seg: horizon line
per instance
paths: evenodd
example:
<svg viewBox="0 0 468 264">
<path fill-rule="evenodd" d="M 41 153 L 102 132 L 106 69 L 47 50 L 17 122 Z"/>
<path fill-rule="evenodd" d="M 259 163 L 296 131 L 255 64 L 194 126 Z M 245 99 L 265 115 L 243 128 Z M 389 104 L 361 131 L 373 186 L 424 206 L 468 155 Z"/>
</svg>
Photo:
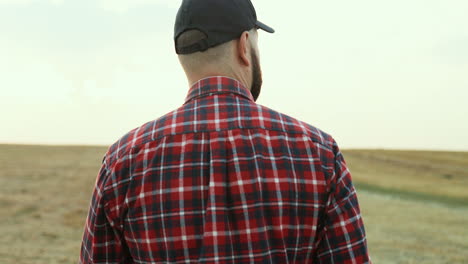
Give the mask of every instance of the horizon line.
<svg viewBox="0 0 468 264">
<path fill-rule="evenodd" d="M 418 152 L 416 151 L 431 152 L 461 152 L 463 153 L 468 152 L 468 150 L 458 149 L 451 149 L 429 148 L 406 148 L 384 147 L 340 147 L 340 150 L 350 151 L 359 150 L 371 150 L 394 151 L 411 151 Z M 0 146 L 20 146 L 43 147 L 90 147 L 109 148 L 112 144 L 95 144 L 79 143 L 81 144 L 75 143 L 8 143 L 0 142 Z"/>
</svg>

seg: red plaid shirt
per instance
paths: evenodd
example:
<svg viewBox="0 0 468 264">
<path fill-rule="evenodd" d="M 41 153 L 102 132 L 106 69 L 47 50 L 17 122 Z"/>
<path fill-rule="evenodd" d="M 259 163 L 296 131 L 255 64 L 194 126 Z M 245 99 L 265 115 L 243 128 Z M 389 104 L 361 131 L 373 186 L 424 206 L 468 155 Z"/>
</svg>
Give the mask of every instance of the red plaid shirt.
<svg viewBox="0 0 468 264">
<path fill-rule="evenodd" d="M 365 233 L 355 190 L 343 157 L 332 137 L 314 127 L 255 103 L 250 92 L 237 81 L 223 77 L 212 77 L 198 81 L 191 89 L 184 105 L 175 111 L 131 131 L 111 147 L 104 158 L 102 168 L 97 178 L 85 229 L 81 251 L 80 263 L 370 263 L 367 250 Z"/>
</svg>

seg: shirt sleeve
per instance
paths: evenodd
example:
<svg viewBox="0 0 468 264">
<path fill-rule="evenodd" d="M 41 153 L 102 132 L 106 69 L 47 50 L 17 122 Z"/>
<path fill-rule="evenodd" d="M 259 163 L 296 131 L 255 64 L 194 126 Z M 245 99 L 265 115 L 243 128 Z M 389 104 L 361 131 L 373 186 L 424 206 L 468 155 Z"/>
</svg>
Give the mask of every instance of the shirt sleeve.
<svg viewBox="0 0 468 264">
<path fill-rule="evenodd" d="M 109 219 L 106 209 L 105 188 L 106 182 L 110 176 L 105 164 L 104 163 L 98 175 L 92 197 L 88 215 L 86 222 L 81 248 L 80 263 L 84 264 L 99 263 L 103 264 L 108 263 L 124 263 L 125 259 L 124 241 L 121 234 L 113 227 L 113 223 Z"/>
<path fill-rule="evenodd" d="M 348 169 L 342 154 L 335 143 L 335 156 L 334 173 L 332 179 L 332 183 L 329 200 L 325 212 L 324 223 L 320 231 L 316 258 L 318 263 L 371 263 L 368 251 L 364 226 L 355 189 L 352 183 L 351 175 Z"/>
</svg>

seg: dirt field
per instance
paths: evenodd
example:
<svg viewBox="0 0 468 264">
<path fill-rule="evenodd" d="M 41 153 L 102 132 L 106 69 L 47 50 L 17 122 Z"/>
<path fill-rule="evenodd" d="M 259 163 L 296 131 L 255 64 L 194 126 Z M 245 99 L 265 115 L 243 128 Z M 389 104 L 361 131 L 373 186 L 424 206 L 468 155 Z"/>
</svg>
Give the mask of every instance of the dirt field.
<svg viewBox="0 0 468 264">
<path fill-rule="evenodd" d="M 468 263 L 468 153 L 365 150 L 348 150 L 343 152 L 353 175 L 357 188 L 368 236 L 370 252 L 375 263 Z M 94 181 L 103 155 L 106 149 L 102 147 L 56 147 L 0 145 L 0 264 L 44 263 L 76 263 L 78 256 L 84 222 Z"/>
</svg>

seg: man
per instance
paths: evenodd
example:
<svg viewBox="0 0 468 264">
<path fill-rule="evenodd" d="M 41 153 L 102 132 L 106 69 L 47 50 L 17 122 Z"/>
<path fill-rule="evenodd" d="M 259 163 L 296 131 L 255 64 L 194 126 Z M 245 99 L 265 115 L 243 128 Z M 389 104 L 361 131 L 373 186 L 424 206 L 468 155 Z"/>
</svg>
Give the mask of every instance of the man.
<svg viewBox="0 0 468 264">
<path fill-rule="evenodd" d="M 260 93 L 262 79 L 258 55 L 257 28 L 272 33 L 273 29 L 258 21 L 250 0 L 184 0 L 180 8 L 175 22 L 175 48 L 191 86 L 184 105 L 169 114 L 129 132 L 108 150 L 98 177 L 85 229 L 81 252 L 81 263 L 370 263 L 367 250 L 365 233 L 354 188 L 343 157 L 332 137 L 314 127 L 254 103 Z"/>
</svg>

